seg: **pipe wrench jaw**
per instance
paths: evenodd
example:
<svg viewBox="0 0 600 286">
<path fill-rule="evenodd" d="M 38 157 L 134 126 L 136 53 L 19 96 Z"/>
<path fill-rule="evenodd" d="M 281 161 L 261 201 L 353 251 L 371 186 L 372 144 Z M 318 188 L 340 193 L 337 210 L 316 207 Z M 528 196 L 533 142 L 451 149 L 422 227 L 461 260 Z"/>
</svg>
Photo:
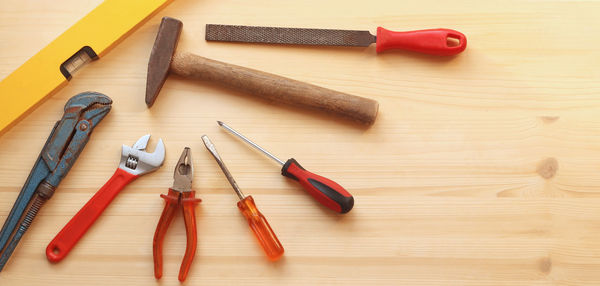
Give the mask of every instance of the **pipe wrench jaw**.
<svg viewBox="0 0 600 286">
<path fill-rule="evenodd" d="M 93 107 L 97 104 L 102 105 L 108 105 L 112 104 L 112 100 L 107 96 L 103 94 L 97 92 L 93 92 L 89 91 L 90 92 L 84 92 L 76 95 L 69 99 L 65 105 L 64 109 L 65 113 L 69 113 L 71 109 L 75 110 L 86 110 Z"/>
<path fill-rule="evenodd" d="M 72 97 L 65 106 L 63 118 L 58 122 L 42 152 L 42 158 L 52 172 L 47 179 L 51 185 L 57 186 L 70 169 L 86 144 L 92 131 L 104 117 L 108 114 L 111 109 L 112 100 L 106 95 L 94 92 L 85 92 Z"/>
<path fill-rule="evenodd" d="M 132 147 L 125 145 L 122 146 L 122 154 L 119 168 L 131 174 L 138 176 L 153 172 L 162 166 L 165 158 L 165 147 L 161 138 L 159 140 L 153 153 L 149 153 L 145 151 L 147 146 L 148 141 L 150 138 L 149 134 L 141 137 Z"/>
<path fill-rule="evenodd" d="M 108 96 L 95 92 L 84 92 L 70 99 L 65 106 L 65 112 L 76 114 L 78 114 L 80 119 L 87 121 L 87 125 L 83 120 L 77 127 L 79 130 L 84 131 L 89 127 L 94 127 L 110 112 L 112 101 Z"/>
<path fill-rule="evenodd" d="M 112 100 L 107 96 L 103 94 L 95 92 L 83 92 L 71 98 L 64 107 L 65 115 L 73 118 L 87 121 L 93 128 L 107 115 L 111 108 Z M 81 123 L 77 128 L 83 131 L 88 127 L 85 124 Z"/>
<path fill-rule="evenodd" d="M 172 188 L 174 190 L 182 193 L 187 191 L 188 193 L 192 191 L 193 165 L 191 154 L 191 150 L 189 147 L 185 147 L 178 161 L 174 171 L 174 182 Z"/>
</svg>

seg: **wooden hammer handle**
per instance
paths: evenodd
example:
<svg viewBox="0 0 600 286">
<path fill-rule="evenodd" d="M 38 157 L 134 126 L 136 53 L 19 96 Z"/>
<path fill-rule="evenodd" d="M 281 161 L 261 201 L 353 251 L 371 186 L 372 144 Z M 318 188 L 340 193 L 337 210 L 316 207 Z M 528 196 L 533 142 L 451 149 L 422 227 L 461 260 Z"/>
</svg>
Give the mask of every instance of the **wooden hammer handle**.
<svg viewBox="0 0 600 286">
<path fill-rule="evenodd" d="M 272 101 L 299 107 L 314 109 L 349 118 L 367 125 L 373 124 L 376 118 L 378 110 L 378 105 L 377 101 L 324 88 L 303 82 L 264 72 L 209 59 L 189 53 L 175 53 L 169 71 L 182 77 L 200 79 L 215 82 Z"/>
</svg>

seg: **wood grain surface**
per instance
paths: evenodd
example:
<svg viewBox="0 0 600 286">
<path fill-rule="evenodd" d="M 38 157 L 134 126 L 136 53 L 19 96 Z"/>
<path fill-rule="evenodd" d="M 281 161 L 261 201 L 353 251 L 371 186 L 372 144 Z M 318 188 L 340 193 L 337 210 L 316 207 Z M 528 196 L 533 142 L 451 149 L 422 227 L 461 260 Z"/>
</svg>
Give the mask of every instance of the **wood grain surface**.
<svg viewBox="0 0 600 286">
<path fill-rule="evenodd" d="M 174 166 L 183 147 L 192 147 L 195 167 L 194 187 L 203 202 L 197 207 L 198 251 L 186 285 L 600 285 L 600 68 L 600 1 L 472 1 L 466 0 L 376 1 L 176 0 L 99 61 L 93 62 L 77 73 L 67 87 L 61 90 L 0 138 L 0 221 L 4 220 L 67 99 L 80 92 L 90 90 L 106 93 L 114 99 L 113 109 L 96 130 L 80 158 L 34 222 L 0 276 L 0 285 L 178 285 L 177 275 L 185 247 L 185 232 L 181 217 L 177 217 L 166 238 L 164 277 L 157 283 L 153 276 L 151 241 L 164 203 L 159 196 L 171 186 Z M 166 15 L 182 19 L 184 26 L 179 48 L 206 57 L 269 72 L 380 101 L 380 115 L 372 127 L 366 128 L 311 112 L 267 103 L 207 82 L 193 82 L 177 77 L 169 78 L 154 106 L 147 110 L 144 99 L 147 62 L 161 17 Z M 465 53 L 450 59 L 398 52 L 375 55 L 375 48 L 338 48 L 296 47 L 204 42 L 204 28 L 206 23 L 319 28 L 368 29 L 374 32 L 378 25 L 395 30 L 445 27 L 465 32 L 470 42 Z M 98 0 L 4 0 L 0 2 L 0 79 L 7 75 L 102 1 Z M 53 265 L 45 259 L 45 245 L 113 173 L 118 164 L 121 144 L 132 144 L 145 133 L 153 134 L 149 149 L 162 137 L 168 150 L 163 168 L 134 182 L 121 193 L 65 260 Z M 215 120 L 222 120 L 284 159 L 294 156 L 308 169 L 338 181 L 355 195 L 355 209 L 340 216 L 319 205 L 294 182 L 279 175 L 279 166 L 218 128 Z M 237 197 L 200 141 L 202 134 L 209 134 L 244 193 L 252 194 L 286 249 L 285 257 L 275 264 L 267 261 L 235 205 Z"/>
</svg>

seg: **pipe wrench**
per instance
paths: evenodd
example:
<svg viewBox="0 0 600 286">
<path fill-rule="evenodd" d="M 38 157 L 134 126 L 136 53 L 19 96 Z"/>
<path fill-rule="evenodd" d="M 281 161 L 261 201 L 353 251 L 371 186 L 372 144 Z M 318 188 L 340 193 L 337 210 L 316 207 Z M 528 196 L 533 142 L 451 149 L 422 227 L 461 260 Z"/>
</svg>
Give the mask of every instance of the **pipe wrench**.
<svg viewBox="0 0 600 286">
<path fill-rule="evenodd" d="M 89 140 L 92 131 L 109 112 L 111 108 L 112 101 L 108 96 L 94 92 L 84 92 L 73 97 L 65 104 L 63 118 L 55 124 L 19 195 L 0 232 L 0 271 L 2 270 L 22 237 L 29 227 L 42 206 L 51 197 L 61 181 L 71 168 Z"/>
<path fill-rule="evenodd" d="M 63 228 L 49 244 L 46 250 L 47 259 L 52 262 L 58 262 L 65 258 L 67 255 L 108 206 L 120 191 L 128 184 L 140 176 L 154 171 L 162 166 L 165 156 L 165 148 L 162 139 L 159 140 L 153 153 L 145 152 L 150 136 L 149 134 L 140 138 L 132 147 L 125 145 L 122 146 L 121 159 L 119 166 L 113 175 L 105 184 L 81 209 Z"/>
</svg>

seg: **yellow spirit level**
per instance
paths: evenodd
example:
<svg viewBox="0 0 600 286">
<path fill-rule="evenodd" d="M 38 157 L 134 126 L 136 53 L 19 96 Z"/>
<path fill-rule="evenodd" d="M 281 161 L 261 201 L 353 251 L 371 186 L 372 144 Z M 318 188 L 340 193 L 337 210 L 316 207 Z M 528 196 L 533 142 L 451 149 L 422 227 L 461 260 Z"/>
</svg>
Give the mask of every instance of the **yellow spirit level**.
<svg viewBox="0 0 600 286">
<path fill-rule="evenodd" d="M 173 0 L 106 0 L 44 48 L 7 77 L 0 82 L 0 135 L 32 109 L 45 98 L 66 85 L 72 73 L 88 61 L 97 59 L 105 54 L 154 13 Z"/>
</svg>

